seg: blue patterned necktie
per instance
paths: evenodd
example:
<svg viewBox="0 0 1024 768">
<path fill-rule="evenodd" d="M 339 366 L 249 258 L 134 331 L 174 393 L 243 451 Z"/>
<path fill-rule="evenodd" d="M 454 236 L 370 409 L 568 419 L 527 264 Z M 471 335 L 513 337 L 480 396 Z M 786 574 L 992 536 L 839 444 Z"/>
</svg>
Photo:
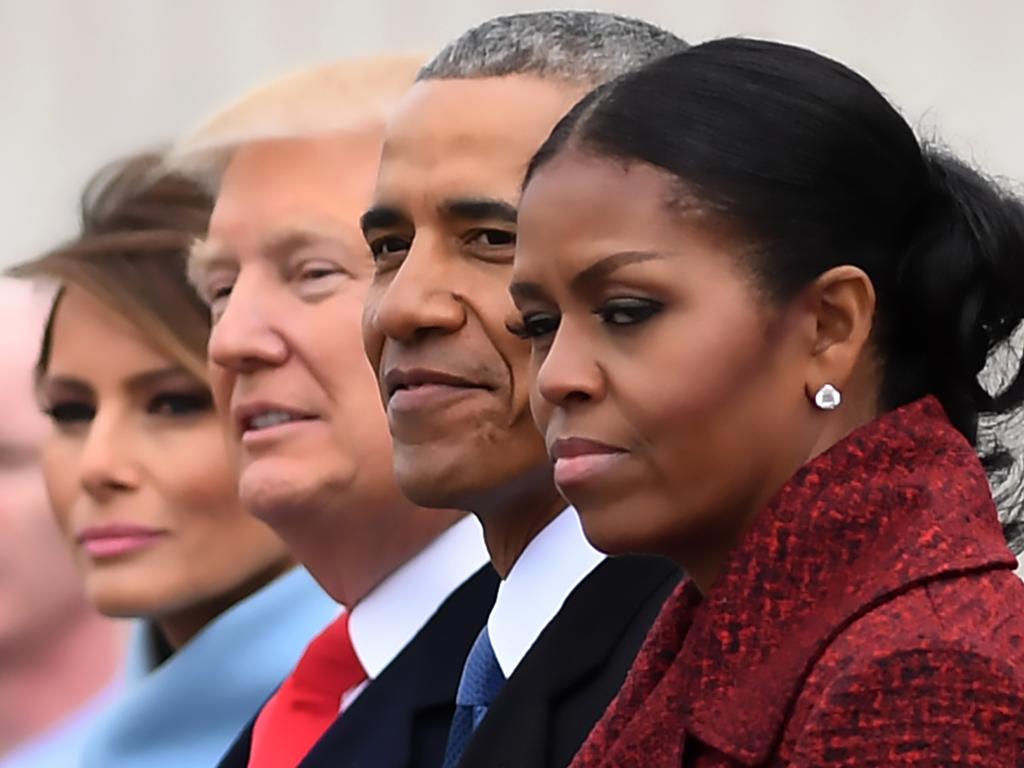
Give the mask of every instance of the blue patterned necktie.
<svg viewBox="0 0 1024 768">
<path fill-rule="evenodd" d="M 443 768 L 456 768 L 471 737 L 506 681 L 493 649 L 485 626 L 475 642 L 464 667 L 456 698 L 456 708 L 449 734 Z"/>
</svg>

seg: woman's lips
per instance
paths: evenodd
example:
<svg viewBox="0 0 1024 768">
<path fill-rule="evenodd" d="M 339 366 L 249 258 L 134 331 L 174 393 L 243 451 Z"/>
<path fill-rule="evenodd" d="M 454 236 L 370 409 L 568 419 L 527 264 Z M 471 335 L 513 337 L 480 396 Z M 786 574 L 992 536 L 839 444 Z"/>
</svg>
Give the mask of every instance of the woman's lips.
<svg viewBox="0 0 1024 768">
<path fill-rule="evenodd" d="M 96 526 L 85 529 L 78 536 L 78 540 L 87 554 L 96 559 L 104 559 L 126 555 L 151 546 L 168 532 L 163 530 L 128 524 L 111 524 L 103 526 Z"/>
<path fill-rule="evenodd" d="M 550 454 L 554 460 L 554 480 L 559 487 L 565 487 L 581 484 L 607 471 L 625 458 L 629 454 L 621 448 L 590 439 L 573 437 L 556 440 L 550 448 Z"/>
</svg>

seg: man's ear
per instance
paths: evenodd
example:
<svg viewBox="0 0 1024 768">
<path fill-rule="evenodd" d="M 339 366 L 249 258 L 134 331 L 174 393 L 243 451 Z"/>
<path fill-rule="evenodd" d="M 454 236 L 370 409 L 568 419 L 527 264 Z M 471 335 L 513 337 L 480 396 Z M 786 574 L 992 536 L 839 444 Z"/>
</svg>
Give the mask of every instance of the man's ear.
<svg viewBox="0 0 1024 768">
<path fill-rule="evenodd" d="M 815 395 L 822 386 L 830 384 L 842 391 L 849 381 L 871 335 L 876 303 L 875 291 L 871 280 L 862 269 L 844 264 L 823 273 L 802 292 L 801 300 L 808 312 L 815 320 L 805 384 L 808 396 L 813 401 Z"/>
</svg>

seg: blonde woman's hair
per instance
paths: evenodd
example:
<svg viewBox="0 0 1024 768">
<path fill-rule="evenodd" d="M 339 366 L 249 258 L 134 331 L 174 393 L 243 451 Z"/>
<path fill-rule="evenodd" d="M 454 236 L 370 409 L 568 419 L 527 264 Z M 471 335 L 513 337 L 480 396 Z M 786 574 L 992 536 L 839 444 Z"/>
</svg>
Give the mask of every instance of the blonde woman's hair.
<svg viewBox="0 0 1024 768">
<path fill-rule="evenodd" d="M 10 269 L 10 275 L 26 278 L 40 278 L 56 282 L 58 290 L 44 336 L 36 374 L 45 374 L 49 364 L 53 317 L 65 289 L 72 286 L 86 292 L 130 322 L 157 349 L 205 382 L 206 378 L 206 348 L 210 330 L 210 313 L 186 279 L 186 260 L 193 241 L 205 234 L 213 204 L 211 197 L 193 181 L 165 172 L 162 155 L 154 153 L 134 156 L 106 166 L 88 185 L 82 197 L 80 235 L 35 259 Z"/>
</svg>

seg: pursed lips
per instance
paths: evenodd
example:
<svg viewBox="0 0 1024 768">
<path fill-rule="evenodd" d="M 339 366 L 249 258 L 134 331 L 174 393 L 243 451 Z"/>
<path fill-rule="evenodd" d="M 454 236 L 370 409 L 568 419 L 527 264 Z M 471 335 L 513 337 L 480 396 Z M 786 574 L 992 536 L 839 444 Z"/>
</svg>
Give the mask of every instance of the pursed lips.
<svg viewBox="0 0 1024 768">
<path fill-rule="evenodd" d="M 629 454 L 625 449 L 588 438 L 571 437 L 555 439 L 549 447 L 549 454 L 554 462 L 554 478 L 557 485 L 564 487 L 582 484 L 613 467 Z"/>
<path fill-rule="evenodd" d="M 95 559 L 105 559 L 129 554 L 148 547 L 169 532 L 164 529 L 128 523 L 109 523 L 86 527 L 75 536 L 77 541 L 89 555 Z"/>
</svg>

